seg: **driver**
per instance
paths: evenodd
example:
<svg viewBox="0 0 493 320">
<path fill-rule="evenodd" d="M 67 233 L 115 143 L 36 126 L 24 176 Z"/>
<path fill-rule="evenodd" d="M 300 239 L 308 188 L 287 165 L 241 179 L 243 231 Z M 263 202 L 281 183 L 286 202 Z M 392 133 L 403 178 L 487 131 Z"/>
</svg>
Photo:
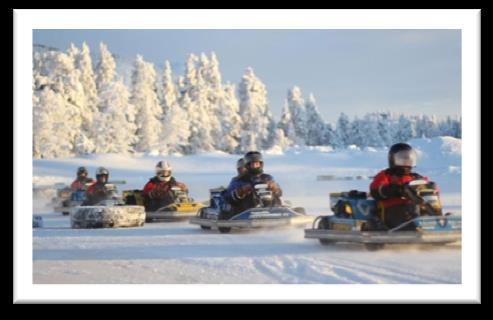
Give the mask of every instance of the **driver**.
<svg viewBox="0 0 493 320">
<path fill-rule="evenodd" d="M 258 184 L 266 184 L 271 191 L 273 196 L 272 205 L 281 205 L 282 190 L 274 180 L 272 176 L 263 172 L 263 161 L 261 153 L 256 151 L 249 151 L 244 157 L 244 165 L 246 169 L 246 173 L 232 180 L 224 194 L 225 201 L 231 205 L 231 213 L 235 214 L 250 208 L 255 207 L 260 204 L 254 192 L 254 186 Z"/>
<path fill-rule="evenodd" d="M 144 205 L 147 211 L 155 211 L 160 208 L 164 207 L 176 201 L 176 196 L 171 187 L 178 187 L 184 192 L 188 192 L 186 185 L 180 182 L 176 181 L 174 177 L 172 177 L 172 167 L 168 161 L 159 161 L 155 167 L 155 171 L 156 175 L 147 182 L 143 189 Z"/>
<path fill-rule="evenodd" d="M 423 180 L 427 181 L 429 179 L 411 171 L 416 164 L 416 153 L 411 146 L 405 143 L 398 143 L 389 148 L 388 157 L 389 168 L 381 171 L 374 178 L 370 186 L 370 191 L 372 196 L 377 202 L 377 206 L 379 209 L 379 216 L 381 220 L 387 228 L 394 228 L 411 219 L 417 217 L 419 209 L 411 200 L 405 197 L 404 185 L 414 180 Z M 414 228 L 411 223 L 408 228 Z"/>
</svg>

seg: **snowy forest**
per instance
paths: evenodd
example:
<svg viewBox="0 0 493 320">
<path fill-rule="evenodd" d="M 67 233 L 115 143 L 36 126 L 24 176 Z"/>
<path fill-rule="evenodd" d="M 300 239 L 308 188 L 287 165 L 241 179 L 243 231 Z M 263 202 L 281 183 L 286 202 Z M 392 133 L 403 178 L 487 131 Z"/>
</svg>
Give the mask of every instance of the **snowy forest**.
<svg viewBox="0 0 493 320">
<path fill-rule="evenodd" d="M 184 154 L 217 151 L 229 153 L 242 153 L 252 150 L 268 150 L 279 152 L 293 146 L 330 146 L 335 149 L 356 146 L 361 148 L 372 147 L 386 147 L 394 143 L 420 137 L 451 136 L 461 139 L 461 117 L 449 117 L 441 119 L 433 115 L 412 115 L 398 114 L 387 111 L 369 113 L 351 119 L 344 113 L 340 114 L 336 123 L 332 124 L 324 120 L 320 113 L 314 93 L 304 97 L 299 87 L 286 88 L 287 94 L 280 119 L 276 121 L 270 111 L 265 84 L 256 76 L 254 70 L 248 66 L 238 84 L 223 82 L 216 53 L 195 55 L 191 54 L 186 58 L 184 74 L 174 76 L 169 62 L 165 60 L 163 70 L 158 70 L 139 54 L 134 60 L 130 78 L 126 79 L 117 72 L 117 61 L 104 42 L 99 45 L 98 59 L 94 64 L 87 44 L 83 43 L 80 48 L 72 44 L 65 52 L 51 49 L 33 51 L 32 101 L 33 105 L 33 158 L 58 158 L 96 153 L 147 153 L 151 155 Z"/>
</svg>

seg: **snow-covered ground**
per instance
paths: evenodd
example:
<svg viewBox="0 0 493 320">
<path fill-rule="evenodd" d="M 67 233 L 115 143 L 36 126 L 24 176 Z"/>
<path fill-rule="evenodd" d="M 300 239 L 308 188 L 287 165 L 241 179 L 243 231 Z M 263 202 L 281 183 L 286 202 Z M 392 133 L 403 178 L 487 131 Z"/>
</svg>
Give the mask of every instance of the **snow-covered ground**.
<svg viewBox="0 0 493 320">
<path fill-rule="evenodd" d="M 303 228 L 243 231 L 226 234 L 203 230 L 186 222 L 160 223 L 147 223 L 141 228 L 85 230 L 70 230 L 69 218 L 53 212 L 44 197 L 35 197 L 33 212 L 44 217 L 44 229 L 33 229 L 33 283 L 461 283 L 461 245 L 408 247 L 404 246 L 388 246 L 384 251 L 368 252 L 359 245 L 342 244 L 324 248 L 316 240 L 303 239 Z M 264 154 L 265 171 L 273 175 L 284 190 L 284 198 L 291 201 L 294 206 L 303 206 L 310 215 L 330 214 L 328 193 L 353 189 L 368 190 L 369 178 L 386 166 L 386 150 L 362 150 L 353 149 L 334 152 L 327 148 L 310 148 L 290 149 L 286 154 Z M 141 188 L 152 175 L 155 163 L 162 158 L 147 156 L 98 155 L 93 156 L 54 160 L 34 160 L 33 184 L 40 185 L 71 181 L 78 166 L 87 166 L 92 176 L 97 166 L 106 166 L 110 171 L 110 180 L 125 179 L 127 183 L 123 188 Z M 441 186 L 442 202 L 446 211 L 461 214 L 461 140 L 444 137 L 431 139 L 418 139 L 410 142 L 419 152 L 417 172 L 430 177 Z M 166 157 L 173 165 L 174 176 L 188 185 L 192 196 L 199 201 L 208 199 L 208 189 L 227 184 L 235 172 L 235 163 L 238 157 L 220 153 L 210 153 L 183 157 L 174 156 Z M 340 177 L 364 177 L 357 180 L 316 181 L 317 175 L 334 175 Z"/>
</svg>

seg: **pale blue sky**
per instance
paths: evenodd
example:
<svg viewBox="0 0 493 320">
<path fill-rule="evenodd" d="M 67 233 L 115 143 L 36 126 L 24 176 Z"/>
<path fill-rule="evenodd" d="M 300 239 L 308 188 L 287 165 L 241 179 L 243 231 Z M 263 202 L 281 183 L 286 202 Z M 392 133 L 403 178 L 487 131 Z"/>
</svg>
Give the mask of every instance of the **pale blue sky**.
<svg viewBox="0 0 493 320">
<path fill-rule="evenodd" d="M 160 69 L 166 59 L 172 63 L 175 74 L 182 73 L 187 54 L 216 51 L 223 79 L 238 84 L 246 67 L 251 66 L 267 87 L 271 110 L 278 120 L 288 88 L 297 84 L 306 99 L 311 91 L 316 97 L 321 112 L 325 119 L 334 123 L 341 111 L 352 117 L 373 111 L 384 110 L 414 114 L 458 115 L 461 109 L 461 30 L 34 30 L 32 43 L 53 46 L 63 50 L 67 49 L 71 42 L 79 46 L 86 40 L 95 58 L 99 42 L 104 41 L 113 53 L 130 61 L 139 53 L 147 60 L 152 62 Z"/>
</svg>

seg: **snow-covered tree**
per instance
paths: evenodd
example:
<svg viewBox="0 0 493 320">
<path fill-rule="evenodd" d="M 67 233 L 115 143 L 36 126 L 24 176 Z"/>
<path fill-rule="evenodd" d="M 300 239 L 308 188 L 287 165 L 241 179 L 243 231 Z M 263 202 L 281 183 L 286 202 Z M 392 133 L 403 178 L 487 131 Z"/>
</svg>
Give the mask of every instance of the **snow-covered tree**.
<svg viewBox="0 0 493 320">
<path fill-rule="evenodd" d="M 189 117 L 186 111 L 178 104 L 174 104 L 167 112 L 164 117 L 160 143 L 162 148 L 161 151 L 166 154 L 179 153 L 186 153 L 189 146 L 188 140 L 190 136 Z"/>
<path fill-rule="evenodd" d="M 185 93 L 182 100 L 182 108 L 188 113 L 189 119 L 190 136 L 189 139 L 189 153 L 194 153 L 202 151 L 209 151 L 213 150 L 214 141 L 212 141 L 210 134 L 210 122 L 209 115 L 203 106 L 204 104 L 200 101 L 204 101 L 202 97 L 196 98 L 199 100 L 193 100 L 189 98 L 188 93 Z"/>
<path fill-rule="evenodd" d="M 358 119 L 360 118 L 356 116 L 350 124 L 351 142 L 351 144 L 353 144 L 357 146 L 362 146 L 366 144 L 365 139 L 366 141 L 366 134 L 364 131 L 365 129 L 364 120 Z M 339 142 L 338 140 L 339 144 L 338 143 L 337 147 L 346 147 L 341 140 L 339 136 L 338 135 Z"/>
<path fill-rule="evenodd" d="M 70 156 L 73 154 L 74 132 L 68 119 L 78 114 L 78 110 L 68 103 L 62 94 L 54 91 L 47 86 L 42 89 L 34 93 L 33 118 L 33 156 L 36 158 L 53 158 Z"/>
<path fill-rule="evenodd" d="M 462 117 L 459 116 L 458 119 L 453 121 L 452 128 L 452 132 L 453 132 L 452 136 L 461 139 L 462 137 Z"/>
<path fill-rule="evenodd" d="M 306 132 L 306 136 L 305 141 L 307 145 L 320 145 L 324 144 L 325 136 L 326 135 L 325 131 L 327 127 L 326 126 L 318 109 L 314 95 L 311 93 L 305 107 L 306 117 L 305 115 L 306 121 L 305 127 Z"/>
<path fill-rule="evenodd" d="M 129 103 L 129 92 L 122 80 L 118 80 L 109 85 L 105 85 L 100 94 L 100 102 L 99 106 L 100 111 L 95 118 L 94 122 L 95 132 L 94 140 L 96 153 L 125 153 L 132 152 L 132 146 L 136 141 L 136 128 L 135 121 L 136 111 L 134 106 Z"/>
<path fill-rule="evenodd" d="M 76 60 L 76 65 L 80 72 L 80 80 L 85 96 L 88 109 L 89 109 L 93 115 L 97 110 L 97 102 L 98 95 L 96 87 L 95 75 L 93 69 L 92 60 L 90 54 L 90 50 L 87 44 L 85 42 L 82 44 L 82 48 Z M 88 123 L 87 131 L 92 124 L 92 123 Z"/>
<path fill-rule="evenodd" d="M 235 94 L 235 86 L 229 83 L 223 86 L 224 94 L 220 102 L 217 114 L 219 122 L 222 126 L 222 130 L 221 137 L 216 144 L 220 150 L 230 153 L 235 153 L 239 144 L 239 138 L 241 130 L 242 122 L 239 112 L 239 104 Z"/>
<path fill-rule="evenodd" d="M 265 86 L 261 81 L 254 73 L 252 67 L 246 69 L 239 86 L 240 108 L 240 114 L 243 121 L 241 136 L 240 149 L 243 153 L 252 150 L 261 150 L 269 147 L 271 143 L 272 133 L 268 131 L 273 125 L 273 119 L 268 107 L 267 96 L 267 92 Z"/>
<path fill-rule="evenodd" d="M 100 59 L 97 67 L 96 78 L 96 82 L 98 90 L 106 85 L 110 84 L 114 81 L 116 74 L 116 64 L 112 54 L 104 43 L 100 43 Z"/>
<path fill-rule="evenodd" d="M 197 69 L 195 64 L 197 60 L 197 58 L 194 54 L 190 54 L 187 59 L 185 67 L 185 74 L 180 84 L 180 91 L 182 94 L 182 98 L 184 94 L 184 92 L 188 93 L 189 98 L 192 98 L 193 93 L 192 92 L 196 86 L 197 84 Z"/>
<path fill-rule="evenodd" d="M 341 142 L 338 135 L 337 134 L 336 129 L 335 131 L 330 123 L 326 123 L 325 126 L 323 139 L 324 143 L 322 144 L 331 146 L 335 149 L 336 148 L 341 147 Z"/>
<path fill-rule="evenodd" d="M 66 137 L 72 145 L 74 154 L 86 154 L 92 152 L 88 131 L 92 122 L 93 113 L 88 104 L 84 89 L 80 80 L 81 76 L 80 70 L 75 67 L 75 60 L 80 51 L 72 45 L 68 52 L 71 54 L 59 53 L 52 56 L 53 60 L 50 63 L 50 87 L 55 93 L 59 93 L 65 101 L 65 123 L 71 129 L 69 133 Z"/>
<path fill-rule="evenodd" d="M 274 130 L 274 136 L 272 145 L 270 149 L 272 151 L 283 151 L 287 149 L 292 143 L 292 141 L 285 136 L 283 130 L 279 128 L 278 128 Z"/>
<path fill-rule="evenodd" d="M 222 128 L 222 124 L 220 121 L 222 111 L 219 108 L 221 107 L 224 96 L 224 91 L 220 82 L 221 78 L 219 70 L 219 65 L 217 59 L 213 61 L 208 58 L 203 52 L 200 56 L 197 72 L 197 85 L 196 89 L 200 92 L 194 96 L 199 96 L 200 100 L 195 100 L 206 112 L 209 116 L 209 134 L 213 142 L 214 149 L 222 149 L 222 142 L 224 130 Z"/>
<path fill-rule="evenodd" d="M 411 120 L 407 117 L 405 115 L 401 114 L 398 121 L 398 129 L 396 132 L 395 137 L 395 141 L 404 142 L 405 142 L 411 139 L 416 136 L 415 135 L 414 128 L 413 128 Z"/>
<path fill-rule="evenodd" d="M 300 87 L 295 86 L 288 90 L 287 97 L 287 104 L 289 108 L 291 115 L 292 121 L 295 129 L 296 139 L 296 143 L 301 145 L 305 144 L 307 134 L 306 129 L 306 116 L 305 105 L 304 101 L 302 97 Z"/>
<path fill-rule="evenodd" d="M 207 81 L 213 89 L 217 89 L 221 87 L 221 74 L 219 68 L 219 63 L 216 55 L 215 52 L 212 52 L 210 57 L 209 62 L 208 68 L 206 74 L 206 79 Z"/>
<path fill-rule="evenodd" d="M 381 147 L 385 146 L 381 138 L 379 130 L 378 122 L 379 116 L 375 113 L 370 113 L 365 115 L 363 120 L 361 121 L 359 126 L 360 130 L 365 134 L 362 136 L 362 140 L 360 146 L 363 147 Z"/>
<path fill-rule="evenodd" d="M 132 75 L 132 92 L 130 102 L 136 109 L 136 120 L 138 141 L 135 146 L 135 150 L 141 152 L 158 152 L 159 148 L 159 140 L 161 133 L 161 122 L 162 112 L 156 92 L 156 73 L 154 67 L 151 63 L 145 62 L 142 56 L 138 55 L 134 63 L 134 67 Z"/>
<path fill-rule="evenodd" d="M 164 66 L 162 81 L 163 109 L 163 113 L 165 114 L 174 106 L 178 103 L 178 99 L 177 94 L 178 94 L 177 89 L 173 81 L 171 68 L 170 64 L 168 60 L 166 60 Z"/>
<path fill-rule="evenodd" d="M 378 132 L 380 137 L 382 146 L 387 146 L 392 145 L 393 141 L 394 133 L 393 123 L 390 112 L 381 112 L 375 115 L 375 116 L 377 123 Z"/>
<path fill-rule="evenodd" d="M 294 126 L 292 120 L 292 116 L 288 106 L 287 101 L 285 101 L 284 108 L 283 106 L 281 117 L 276 127 L 282 130 L 283 130 L 284 136 L 286 138 L 292 143 L 294 143 L 296 139 L 296 135 Z"/>
<path fill-rule="evenodd" d="M 337 135 L 338 135 L 340 140 L 341 146 L 347 146 L 353 143 L 351 134 L 351 125 L 350 121 L 348 117 L 345 113 L 341 113 L 337 121 L 337 125 L 336 129 Z"/>
</svg>

